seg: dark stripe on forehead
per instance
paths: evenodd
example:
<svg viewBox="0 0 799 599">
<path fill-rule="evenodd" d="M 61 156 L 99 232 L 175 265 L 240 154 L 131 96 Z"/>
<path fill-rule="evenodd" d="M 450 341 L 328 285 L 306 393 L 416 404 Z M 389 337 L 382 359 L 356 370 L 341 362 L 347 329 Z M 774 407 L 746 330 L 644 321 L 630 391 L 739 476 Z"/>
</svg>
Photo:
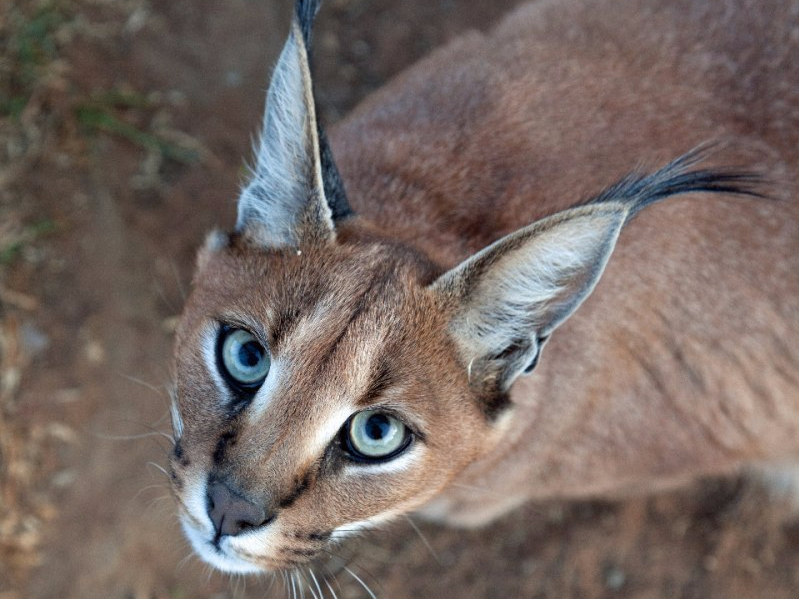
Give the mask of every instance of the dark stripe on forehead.
<svg viewBox="0 0 799 599">
<path fill-rule="evenodd" d="M 307 277 L 302 277 L 302 280 L 287 282 L 287 289 L 296 289 L 296 293 L 289 293 L 284 297 L 278 297 L 277 301 L 280 305 L 276 306 L 277 314 L 275 320 L 271 325 L 270 340 L 272 351 L 276 351 L 291 335 L 304 316 L 313 312 L 316 307 L 330 291 L 329 287 L 320 280 L 315 280 L 312 285 L 307 283 Z"/>
<path fill-rule="evenodd" d="M 374 365 L 370 384 L 365 393 L 357 400 L 356 405 L 359 407 L 368 407 L 374 404 L 380 397 L 394 382 L 388 354 L 384 352 Z"/>
<path fill-rule="evenodd" d="M 289 307 L 281 307 L 278 312 L 275 320 L 271 327 L 270 348 L 272 351 L 276 351 L 293 331 L 303 311 L 298 305 L 295 304 Z"/>
<path fill-rule="evenodd" d="M 287 282 L 287 287 L 299 291 L 279 299 L 281 305 L 277 306 L 277 316 L 271 325 L 270 342 L 273 351 L 278 349 L 291 335 L 304 316 L 313 312 L 316 307 L 328 296 L 332 295 L 330 285 L 320 276 L 312 280 L 304 276 L 302 280 Z M 392 270 L 385 267 L 372 275 L 366 287 L 357 297 L 353 311 L 343 330 L 346 330 L 368 306 L 368 301 L 373 301 L 376 294 L 373 290 L 384 287 L 390 278 Z M 344 274 L 349 282 L 369 276 L 369 272 L 362 271 L 362 265 L 356 263 L 349 272 Z M 342 285 L 334 280 L 331 285 L 338 286 Z M 343 338 L 343 334 L 334 344 L 338 343 Z M 357 291 L 357 286 L 354 286 L 353 296 Z"/>
<path fill-rule="evenodd" d="M 330 345 L 325 355 L 319 362 L 322 366 L 328 362 L 336 352 L 339 346 L 355 322 L 374 305 L 378 297 L 386 288 L 393 275 L 388 268 L 375 274 L 368 285 L 356 300 L 349 316 L 336 337 Z"/>
</svg>

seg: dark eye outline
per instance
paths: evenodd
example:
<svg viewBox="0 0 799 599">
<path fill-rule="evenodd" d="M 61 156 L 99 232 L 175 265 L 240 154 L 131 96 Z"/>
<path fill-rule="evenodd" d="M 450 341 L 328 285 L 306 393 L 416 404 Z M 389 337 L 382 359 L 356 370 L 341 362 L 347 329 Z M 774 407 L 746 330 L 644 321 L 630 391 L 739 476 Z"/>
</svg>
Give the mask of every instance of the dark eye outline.
<svg viewBox="0 0 799 599">
<path fill-rule="evenodd" d="M 266 345 L 259 340 L 259 337 L 246 328 L 241 326 L 222 323 L 217 337 L 216 348 L 216 354 L 217 368 L 225 381 L 232 391 L 238 395 L 240 399 L 249 400 L 256 394 L 257 390 L 261 387 L 268 376 L 269 369 L 261 380 L 251 383 L 244 383 L 238 380 L 230 374 L 224 362 L 223 351 L 225 341 L 229 335 L 239 330 L 242 330 L 253 336 L 261 347 L 266 355 L 271 361 L 271 355 Z"/>
<path fill-rule="evenodd" d="M 342 452 L 353 462 L 365 464 L 376 464 L 385 463 L 394 459 L 408 450 L 411 446 L 418 435 L 413 430 L 405 421 L 390 410 L 378 407 L 374 407 L 354 413 L 347 420 L 339 431 L 339 445 Z M 390 453 L 379 457 L 365 455 L 356 449 L 353 444 L 349 433 L 352 422 L 355 417 L 364 412 L 370 412 L 372 411 L 383 414 L 402 423 L 405 430 L 405 437 L 402 443 L 397 449 Z"/>
</svg>

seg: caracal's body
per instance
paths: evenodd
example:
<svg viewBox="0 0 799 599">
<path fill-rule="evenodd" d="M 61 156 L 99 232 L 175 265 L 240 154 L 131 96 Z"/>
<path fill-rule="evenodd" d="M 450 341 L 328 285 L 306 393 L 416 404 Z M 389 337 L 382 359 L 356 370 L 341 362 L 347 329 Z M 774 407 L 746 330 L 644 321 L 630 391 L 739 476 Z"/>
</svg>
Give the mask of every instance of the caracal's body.
<svg viewBox="0 0 799 599">
<path fill-rule="evenodd" d="M 414 510 L 457 524 L 481 524 L 530 498 L 603 496 L 648 491 L 696 477 L 762 464 L 790 465 L 799 452 L 799 1 L 543 0 L 520 8 L 489 34 L 470 33 L 427 58 L 366 101 L 329 136 L 346 195 L 316 122 L 305 55 L 315 3 L 302 2 L 272 85 L 255 175 L 241 195 L 236 232 L 209 238 L 177 339 L 176 451 L 172 466 L 184 527 L 200 555 L 219 568 L 242 572 L 297 566 L 346 532 Z M 711 153 L 695 152 L 653 174 L 614 183 L 641 165 L 662 165 L 709 141 L 723 142 Z M 236 365 L 246 347 L 250 362 Z M 683 194 L 647 208 L 661 197 Z"/>
</svg>

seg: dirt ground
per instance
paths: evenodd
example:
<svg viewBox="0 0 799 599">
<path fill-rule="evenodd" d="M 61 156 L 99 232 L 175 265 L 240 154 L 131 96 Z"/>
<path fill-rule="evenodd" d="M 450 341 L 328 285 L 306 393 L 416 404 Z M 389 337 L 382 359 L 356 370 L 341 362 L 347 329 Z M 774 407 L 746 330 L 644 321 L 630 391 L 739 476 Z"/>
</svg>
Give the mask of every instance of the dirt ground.
<svg viewBox="0 0 799 599">
<path fill-rule="evenodd" d="M 209 228 L 231 225 L 237 190 L 261 112 L 267 75 L 286 32 L 291 0 L 0 0 L 0 523 L 0 599 L 57 598 L 160 599 L 290 596 L 281 578 L 233 578 L 212 572 L 193 558 L 178 528 L 162 465 L 169 442 L 157 433 L 169 431 L 165 387 L 169 380 L 171 334 L 190 280 L 194 251 Z M 675 493 L 619 503 L 589 502 L 527 506 L 483 531 L 457 531 L 405 520 L 340 548 L 349 568 L 381 599 L 422 598 L 791 598 L 799 597 L 799 522 L 784 503 L 770 498 L 757 484 L 741 481 L 709 481 Z M 328 0 L 317 28 L 316 81 L 324 118 L 332 124 L 372 89 L 428 51 L 468 27 L 486 28 L 516 2 L 505 0 Z M 334 587 L 339 598 L 370 596 L 355 577 L 340 568 Z"/>
</svg>

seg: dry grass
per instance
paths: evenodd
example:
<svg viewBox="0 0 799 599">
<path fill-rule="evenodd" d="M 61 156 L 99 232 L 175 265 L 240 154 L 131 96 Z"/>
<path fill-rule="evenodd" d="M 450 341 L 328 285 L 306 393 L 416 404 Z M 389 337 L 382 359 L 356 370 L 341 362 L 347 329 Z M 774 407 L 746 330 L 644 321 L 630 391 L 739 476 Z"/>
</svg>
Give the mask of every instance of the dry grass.
<svg viewBox="0 0 799 599">
<path fill-rule="evenodd" d="M 39 562 L 45 527 L 56 515 L 49 478 L 56 468 L 52 441 L 69 437 L 71 432 L 58 423 L 32 424 L 20 409 L 20 384 L 24 382 L 31 359 L 25 343 L 23 323 L 35 319 L 47 308 L 37 296 L 34 262 L 48 259 L 49 239 L 60 232 L 63 225 L 37 213 L 38 203 L 27 185 L 43 165 L 67 156 L 76 169 L 83 168 L 85 154 L 96 136 L 111 136 L 141 148 L 141 174 L 131 185 L 154 188 L 159 187 L 161 165 L 170 161 L 184 163 L 207 159 L 207 152 L 196 140 L 170 127 L 170 99 L 133 89 L 83 90 L 80 73 L 76 73 L 68 59 L 70 46 L 78 40 L 115 39 L 143 26 L 148 14 L 146 0 L 0 0 L 0 599 L 16 599 L 15 590 Z"/>
<path fill-rule="evenodd" d="M 31 198 L 24 188 L 24 181 L 38 163 L 72 142 L 60 135 L 74 99 L 68 99 L 70 69 L 61 53 L 82 25 L 78 17 L 84 8 L 99 3 L 64 0 L 32 0 L 24 2 L 0 0 L 0 598 L 16 599 L 19 595 L 14 591 L 33 567 L 39 563 L 44 527 L 57 513 L 48 495 L 43 466 L 49 442 L 55 435 L 64 434 L 57 424 L 38 425 L 29 423 L 20 417 L 20 385 L 30 364 L 30 356 L 24 343 L 23 322 L 42 309 L 31 278 L 25 275 L 26 263 L 37 248 L 56 227 L 55 223 L 37 216 Z"/>
</svg>

